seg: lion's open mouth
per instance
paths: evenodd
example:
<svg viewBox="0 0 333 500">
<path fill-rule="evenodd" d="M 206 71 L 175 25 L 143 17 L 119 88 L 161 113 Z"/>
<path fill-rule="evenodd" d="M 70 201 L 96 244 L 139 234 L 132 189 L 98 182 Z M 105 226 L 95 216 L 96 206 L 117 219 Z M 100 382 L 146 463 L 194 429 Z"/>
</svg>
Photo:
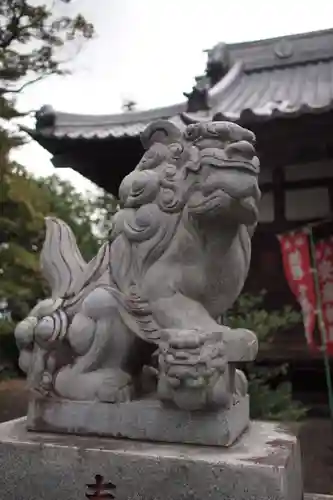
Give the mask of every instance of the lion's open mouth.
<svg viewBox="0 0 333 500">
<path fill-rule="evenodd" d="M 201 192 L 198 191 L 192 195 L 189 201 L 188 206 L 189 210 L 194 213 L 198 214 L 213 210 L 218 207 L 219 208 L 226 208 L 229 206 L 233 199 L 228 193 L 221 189 L 213 191 L 215 192 L 210 195 L 206 196 Z"/>
<path fill-rule="evenodd" d="M 221 215 L 228 215 L 239 223 L 250 225 L 256 223 L 258 216 L 258 209 L 256 199 L 252 196 L 245 196 L 241 198 L 236 198 L 222 189 L 221 188 L 216 190 L 211 195 L 205 196 L 203 193 L 198 191 L 192 195 L 188 203 L 188 207 L 189 213 L 199 216 L 202 215 L 208 215 L 211 217 L 221 217 Z"/>
</svg>

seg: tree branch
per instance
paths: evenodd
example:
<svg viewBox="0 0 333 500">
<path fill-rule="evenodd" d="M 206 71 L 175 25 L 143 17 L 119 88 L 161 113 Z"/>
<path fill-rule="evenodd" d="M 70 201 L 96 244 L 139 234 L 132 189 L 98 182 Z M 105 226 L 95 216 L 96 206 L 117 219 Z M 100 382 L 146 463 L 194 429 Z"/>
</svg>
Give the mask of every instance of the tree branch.
<svg viewBox="0 0 333 500">
<path fill-rule="evenodd" d="M 0 49 L 7 49 L 13 41 L 19 37 L 20 29 L 19 27 L 21 19 L 24 14 L 24 1 L 22 1 L 20 8 L 18 13 L 15 12 L 15 4 L 13 7 L 13 14 L 5 29 L 9 33 L 6 39 L 6 35 L 0 43 Z"/>
<path fill-rule="evenodd" d="M 31 80 L 22 84 L 19 88 L 15 89 L 8 89 L 4 87 L 0 87 L 0 97 L 3 96 L 8 93 L 15 93 L 15 94 L 19 93 L 32 84 L 36 83 L 41 80 L 47 78 L 47 77 L 52 75 L 52 73 L 48 73 L 50 74 L 46 74 L 40 75 L 34 79 Z"/>
</svg>

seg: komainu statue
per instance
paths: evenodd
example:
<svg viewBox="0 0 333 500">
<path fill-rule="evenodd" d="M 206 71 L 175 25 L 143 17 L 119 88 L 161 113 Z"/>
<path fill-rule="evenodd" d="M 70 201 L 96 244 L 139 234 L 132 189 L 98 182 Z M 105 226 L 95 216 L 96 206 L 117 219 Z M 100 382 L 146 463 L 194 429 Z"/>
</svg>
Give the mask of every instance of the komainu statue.
<svg viewBox="0 0 333 500">
<path fill-rule="evenodd" d="M 219 318 L 234 302 L 241 291 L 249 269 L 252 236 L 257 223 L 260 194 L 258 183 L 259 161 L 255 153 L 253 133 L 233 123 L 213 122 L 189 124 L 183 132 L 170 122 L 162 120 L 149 125 L 142 135 L 142 142 L 146 152 L 135 170 L 124 178 L 119 190 L 120 210 L 115 214 L 110 238 L 91 262 L 84 262 L 70 229 L 63 221 L 47 218 L 47 233 L 41 257 L 42 270 L 51 288 L 51 297 L 38 303 L 27 318 L 18 325 L 15 333 L 20 352 L 20 366 L 27 374 L 30 387 L 43 395 L 71 400 L 118 403 L 147 397 L 147 373 L 152 377 L 151 393 L 164 404 L 186 410 L 227 408 L 236 396 L 247 394 L 247 382 L 243 373 L 235 368 L 235 362 L 253 360 L 257 352 L 257 337 L 249 330 L 233 330 L 219 323 Z"/>
</svg>

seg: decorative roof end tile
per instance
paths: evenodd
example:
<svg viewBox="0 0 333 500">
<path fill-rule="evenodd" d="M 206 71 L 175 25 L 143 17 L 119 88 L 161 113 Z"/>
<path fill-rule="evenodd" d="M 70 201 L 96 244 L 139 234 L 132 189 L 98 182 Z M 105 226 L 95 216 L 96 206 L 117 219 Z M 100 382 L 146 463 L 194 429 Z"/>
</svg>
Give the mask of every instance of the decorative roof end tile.
<svg viewBox="0 0 333 500">
<path fill-rule="evenodd" d="M 211 49 L 205 51 L 208 55 L 208 59 L 205 72 L 210 81 L 211 86 L 212 86 L 219 82 L 228 72 L 230 68 L 231 63 L 230 59 L 230 55 L 227 44 L 220 42 Z"/>
<path fill-rule="evenodd" d="M 192 89 L 191 93 L 184 93 L 183 95 L 188 99 L 186 111 L 190 113 L 205 110 L 210 110 L 209 101 L 209 93 L 208 93 L 210 85 L 209 80 L 206 76 L 195 77 L 196 85 Z"/>
<path fill-rule="evenodd" d="M 55 125 L 56 117 L 56 113 L 53 107 L 49 105 L 45 105 L 40 108 L 40 110 L 36 112 L 35 116 L 36 120 L 36 129 L 42 129 L 48 127 L 52 127 L 52 129 Z"/>
</svg>

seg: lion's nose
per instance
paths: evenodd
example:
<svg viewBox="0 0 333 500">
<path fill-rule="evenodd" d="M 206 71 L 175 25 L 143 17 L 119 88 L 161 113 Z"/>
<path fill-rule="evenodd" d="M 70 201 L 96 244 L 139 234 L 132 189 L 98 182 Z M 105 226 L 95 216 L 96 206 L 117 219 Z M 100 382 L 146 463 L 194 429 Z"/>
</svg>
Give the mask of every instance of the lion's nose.
<svg viewBox="0 0 333 500">
<path fill-rule="evenodd" d="M 245 141 L 239 141 L 228 145 L 225 149 L 225 153 L 231 158 L 240 157 L 243 159 L 248 160 L 252 160 L 255 155 L 255 150 L 254 148 L 249 142 Z"/>
</svg>

